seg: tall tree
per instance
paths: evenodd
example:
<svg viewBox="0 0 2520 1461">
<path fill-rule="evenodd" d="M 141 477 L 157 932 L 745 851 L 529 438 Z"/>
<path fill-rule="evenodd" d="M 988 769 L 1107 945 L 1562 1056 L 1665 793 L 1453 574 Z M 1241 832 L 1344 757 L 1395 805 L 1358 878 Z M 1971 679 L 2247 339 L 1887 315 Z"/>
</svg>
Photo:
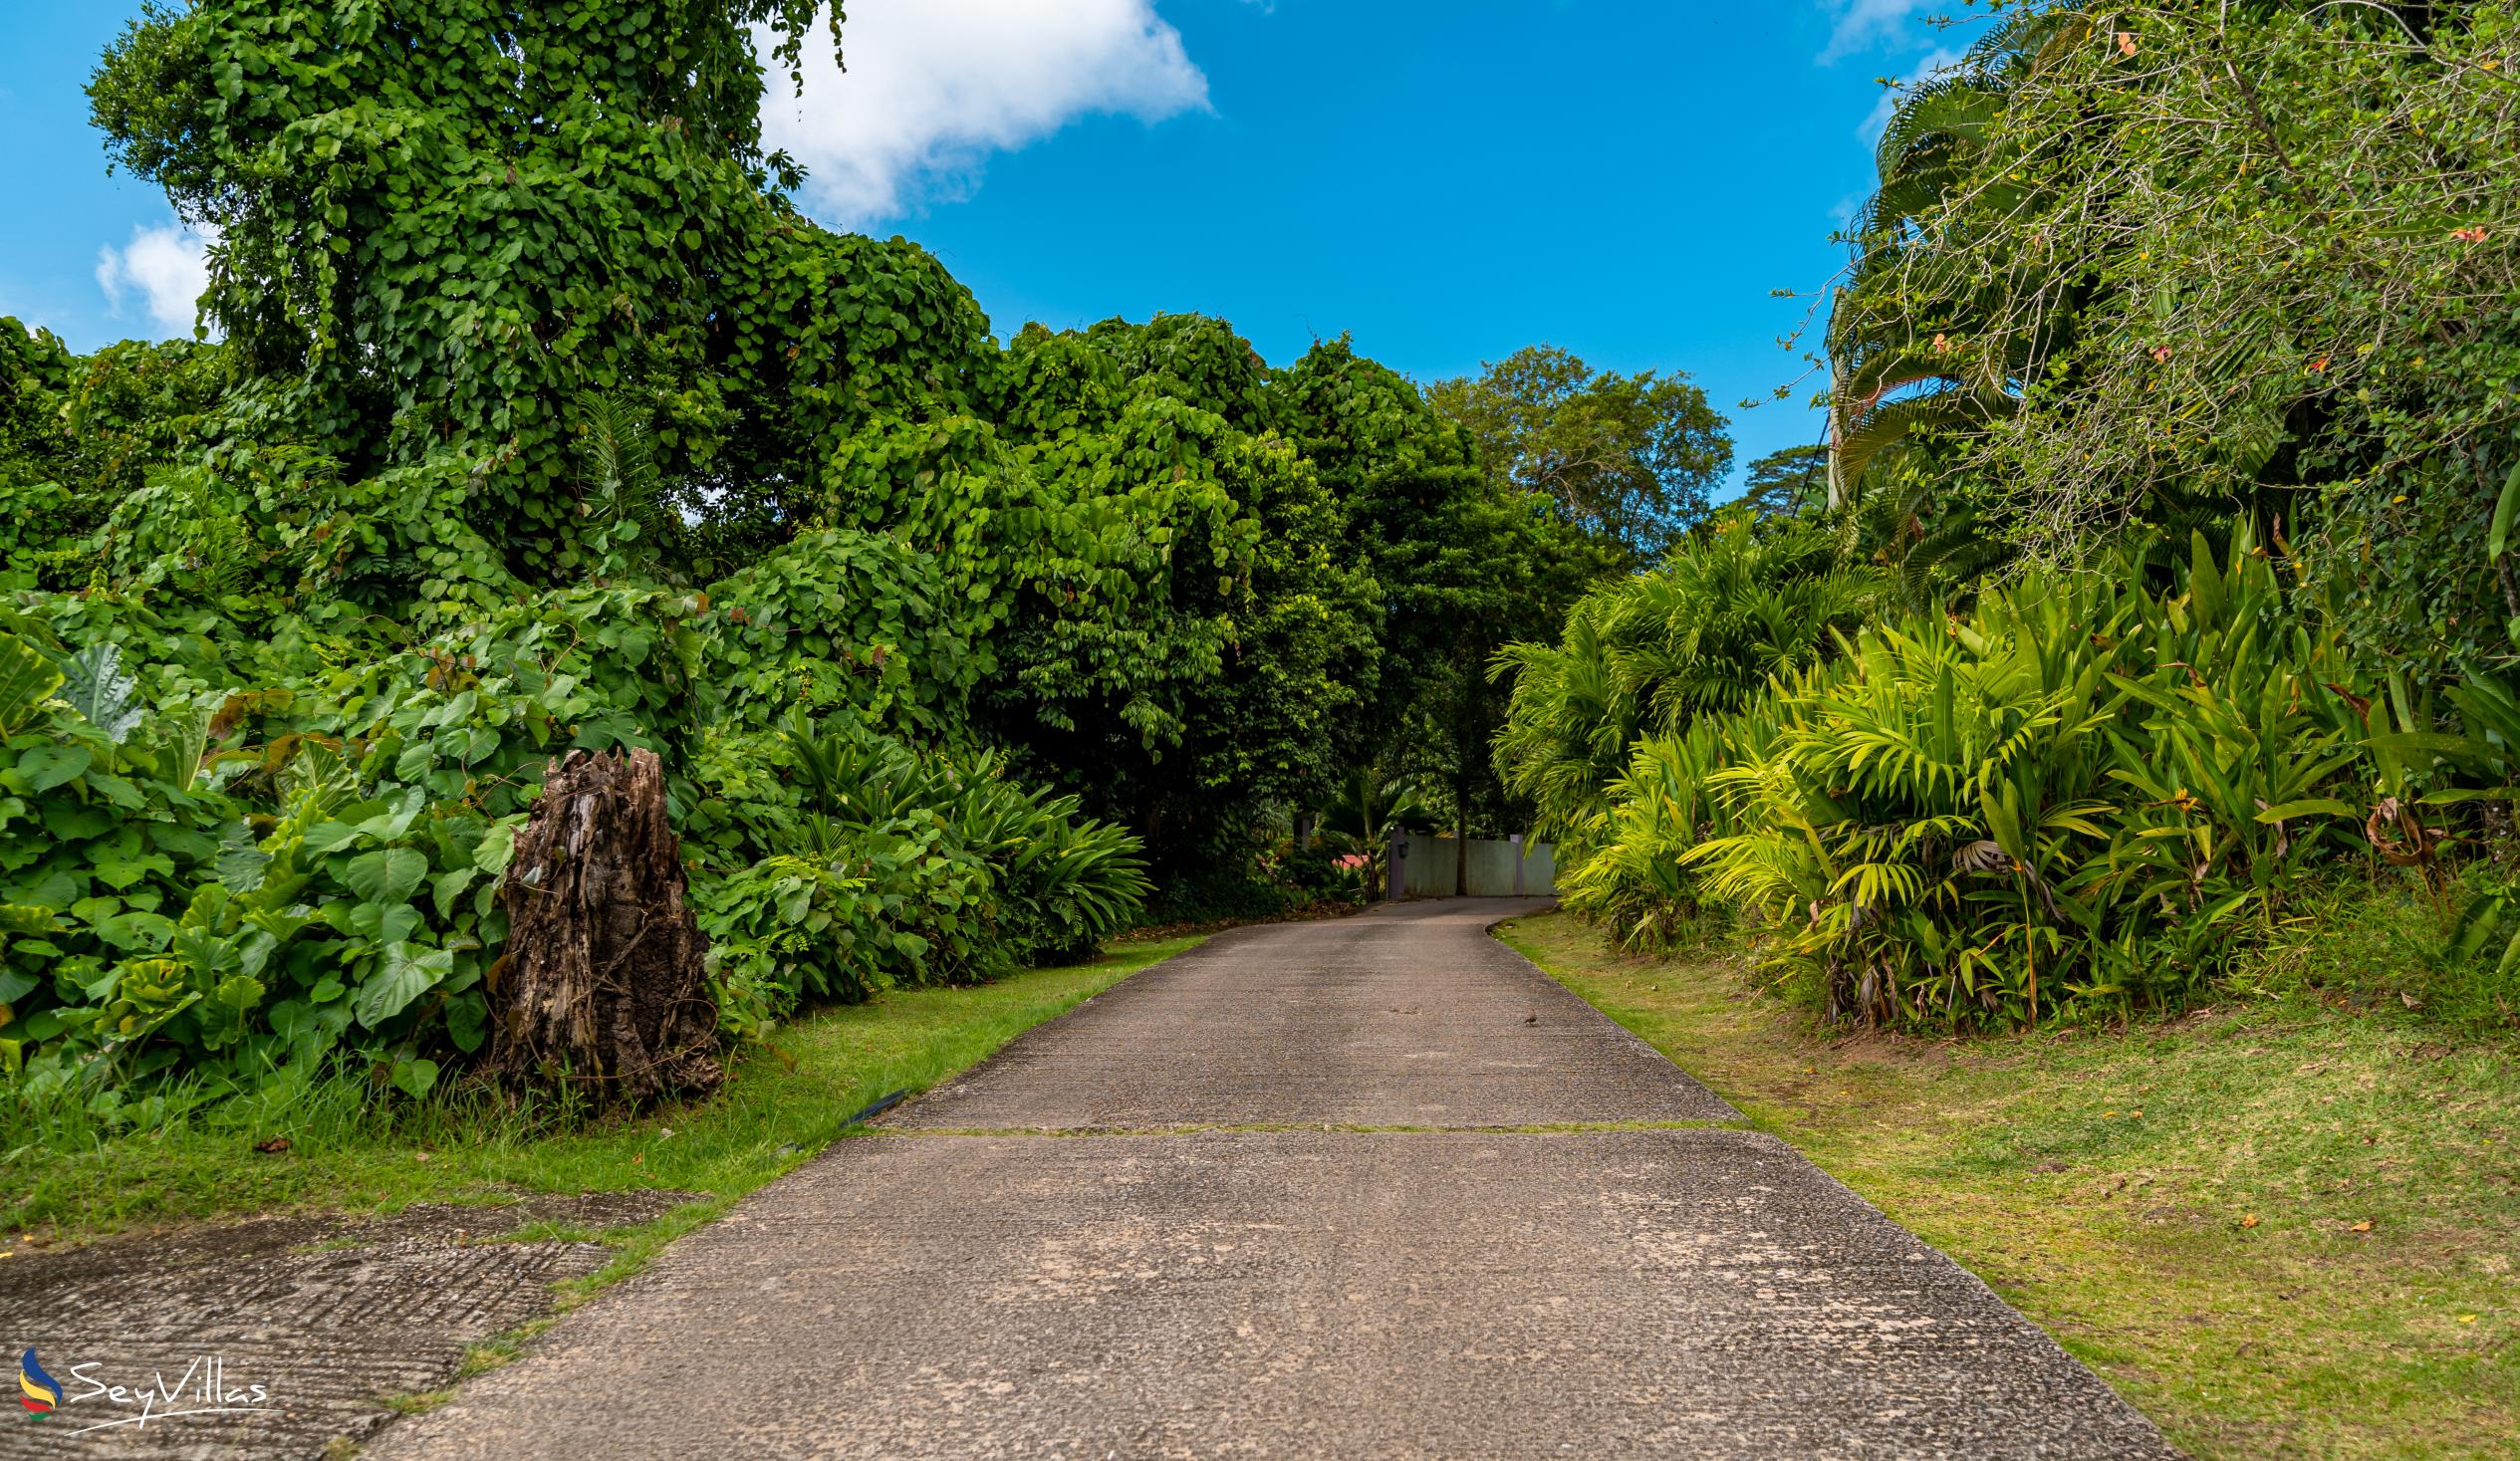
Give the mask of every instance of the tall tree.
<svg viewBox="0 0 2520 1461">
<path fill-rule="evenodd" d="M 1826 445 L 1805 445 L 1785 448 L 1760 457 L 1749 465 L 1745 491 L 1739 505 L 1759 518 L 1795 516 L 1826 503 L 1830 453 Z"/>
<path fill-rule="evenodd" d="M 965 291 L 914 246 L 830 234 L 801 219 L 780 192 L 800 174 L 760 145 L 758 28 L 792 69 L 814 36 L 819 0 L 666 0 L 630 9 L 464 0 L 354 6 L 318 0 L 197 0 L 148 8 L 106 57 L 90 88 L 95 117 L 120 164 L 161 185 L 182 216 L 218 230 L 204 314 L 225 330 L 248 385 L 229 414 L 263 444 L 293 439 L 335 458 L 352 485 L 397 470 L 420 476 L 339 494 L 363 513 L 398 516 L 404 557 L 499 596 L 504 572 L 549 582 L 594 565 L 601 552 L 585 544 L 571 406 L 588 390 L 634 395 L 650 406 L 665 478 L 691 486 L 684 510 L 790 525 L 828 438 L 882 410 L 911 415 L 966 404 L 991 357 L 986 321 Z M 443 541 L 448 518 L 488 546 Z"/>
<path fill-rule="evenodd" d="M 997 405 L 1005 451 L 964 476 L 947 514 L 957 535 L 974 516 L 996 520 L 973 546 L 1014 582 L 978 591 L 1009 606 L 992 685 L 982 698 L 991 725 L 1094 807 L 1139 827 L 1160 873 L 1233 867 L 1263 804 L 1303 803 L 1336 779 L 1354 747 L 1354 726 L 1372 713 L 1385 617 L 1372 557 L 1352 551 L 1347 507 L 1291 442 L 1270 429 L 1283 405 L 1266 363 L 1222 321 L 1183 314 L 1060 335 L 1028 327 L 1011 349 Z"/>
<path fill-rule="evenodd" d="M 1732 444 L 1723 418 L 1684 374 L 1596 372 L 1573 352 L 1545 345 L 1529 347 L 1485 365 L 1482 374 L 1435 382 L 1426 393 L 1435 407 L 1461 423 L 1472 437 L 1493 496 L 1529 492 L 1544 497 L 1561 519 L 1608 546 L 1632 567 L 1652 562 L 1705 513 L 1709 491 L 1732 464 Z"/>
</svg>

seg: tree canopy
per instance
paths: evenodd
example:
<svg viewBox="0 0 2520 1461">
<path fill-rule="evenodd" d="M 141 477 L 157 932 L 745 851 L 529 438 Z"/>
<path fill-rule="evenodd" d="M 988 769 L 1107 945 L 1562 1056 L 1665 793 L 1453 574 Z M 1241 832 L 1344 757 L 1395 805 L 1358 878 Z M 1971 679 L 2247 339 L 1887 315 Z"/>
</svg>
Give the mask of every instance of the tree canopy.
<svg viewBox="0 0 2520 1461">
<path fill-rule="evenodd" d="M 1650 563 L 1705 513 L 1708 491 L 1730 468 L 1733 447 L 1722 418 L 1683 374 L 1596 372 L 1574 353 L 1554 347 L 1533 346 L 1489 364 L 1481 374 L 1437 382 L 1428 388 L 1435 405 L 1468 429 L 1495 494 L 1535 493 L 1551 504 L 1560 517 L 1630 564 Z"/>
</svg>

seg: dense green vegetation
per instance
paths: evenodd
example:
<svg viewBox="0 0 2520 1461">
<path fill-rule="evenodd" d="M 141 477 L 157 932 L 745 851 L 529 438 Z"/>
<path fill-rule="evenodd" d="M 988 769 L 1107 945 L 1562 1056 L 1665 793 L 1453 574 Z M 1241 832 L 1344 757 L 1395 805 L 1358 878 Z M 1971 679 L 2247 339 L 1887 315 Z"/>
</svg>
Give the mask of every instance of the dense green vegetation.
<svg viewBox="0 0 2520 1461">
<path fill-rule="evenodd" d="M 1951 1028 L 2177 1007 L 2286 937 L 2344 886 L 2412 884 L 2431 914 L 2404 951 L 2460 991 L 2434 1013 L 2480 1028 L 2520 1024 L 2520 966 L 2509 843 L 2520 730 L 2520 604 L 2507 551 L 2520 496 L 2520 329 L 2515 329 L 2514 11 L 2501 3 L 2316 6 L 2269 4 L 1999 5 L 1964 64 L 1908 93 L 1880 143 L 1881 188 L 1849 236 L 1853 261 L 1828 323 L 1830 443 L 1761 461 L 1750 503 L 1679 542 L 1656 569 L 1586 597 L 1558 635 L 1503 652 L 1513 709 L 1497 744 L 1506 779 L 1559 841 L 1569 904 L 1647 945 L 1738 920 L 1789 986 L 1837 1018 Z"/>
<path fill-rule="evenodd" d="M 725 1034 L 757 1042 L 800 1008 L 1077 959 L 1138 920 L 1264 913 L 1366 891 L 1357 859 L 1389 819 L 1340 823 L 1338 787 L 1415 788 L 1409 814 L 1499 833 L 1520 824 L 1487 753 L 1504 698 L 1485 673 L 1497 647 L 1545 630 L 1599 575 L 1684 530 L 1730 459 L 1721 421 L 1684 379 L 1598 375 L 1564 353 L 1533 352 L 1430 395 L 1337 340 L 1273 368 L 1224 323 L 1190 314 L 997 338 L 967 292 L 917 246 L 824 231 L 791 205 L 795 167 L 760 144 L 757 26 L 775 38 L 773 72 L 827 39 L 795 0 L 681 0 L 629 14 L 474 3 L 353 8 L 305 0 L 205 0 L 148 9 L 107 53 L 89 91 L 114 160 L 217 235 L 200 341 L 71 353 L 44 331 L 0 321 L 0 1058 L 23 1096 L 145 1127 L 187 1101 L 332 1074 L 422 1098 L 490 1049 L 508 931 L 500 884 L 555 756 L 632 747 L 660 756 Z"/>
</svg>

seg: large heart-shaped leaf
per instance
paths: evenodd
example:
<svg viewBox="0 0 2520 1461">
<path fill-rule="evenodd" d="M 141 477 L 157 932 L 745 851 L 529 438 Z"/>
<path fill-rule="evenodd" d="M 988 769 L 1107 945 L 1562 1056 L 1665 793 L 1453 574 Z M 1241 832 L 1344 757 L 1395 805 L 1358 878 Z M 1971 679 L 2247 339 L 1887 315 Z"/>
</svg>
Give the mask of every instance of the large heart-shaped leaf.
<svg viewBox="0 0 2520 1461">
<path fill-rule="evenodd" d="M 451 950 L 419 950 L 407 943 L 386 944 L 378 967 L 361 983 L 351 1002 L 352 1013 L 361 1025 L 373 1029 L 389 1020 L 452 973 L 455 956 Z"/>
<path fill-rule="evenodd" d="M 171 874 L 173 870 L 172 860 L 158 853 L 136 853 L 118 849 L 99 850 L 93 856 L 91 868 L 96 878 L 119 891 L 127 889 L 140 881 L 152 871 L 162 874 Z"/>
<path fill-rule="evenodd" d="M 421 920 L 420 909 L 409 903 L 371 903 L 359 904 L 351 910 L 348 920 L 348 931 L 383 943 L 398 942 L 406 939 L 417 930 Z"/>
<path fill-rule="evenodd" d="M 446 1019 L 449 1038 L 458 1049 L 468 1055 L 477 1052 L 486 1042 L 488 1034 L 488 1006 L 478 991 L 452 997 L 446 1007 Z"/>
<path fill-rule="evenodd" d="M 116 915 L 97 924 L 94 931 L 101 940 L 125 952 L 153 952 L 166 948 L 173 935 L 176 926 L 162 915 L 144 911 L 133 911 Z"/>
<path fill-rule="evenodd" d="M 356 829 L 361 834 L 381 841 L 392 841 L 405 836 L 425 805 L 425 794 L 419 787 L 409 789 L 383 811 L 361 822 Z"/>
<path fill-rule="evenodd" d="M 396 1060 L 391 1070 L 390 1079 L 392 1085 L 414 1098 L 422 1097 L 434 1087 L 439 1075 L 439 1067 L 435 1062 L 424 1059 Z"/>
<path fill-rule="evenodd" d="M 343 880 L 367 902 L 389 903 L 407 903 L 429 869 L 425 854 L 410 849 L 390 849 L 368 852 L 352 859 L 343 869 Z"/>
<path fill-rule="evenodd" d="M 38 793 L 50 791 L 75 779 L 89 768 L 94 756 L 89 748 L 82 746 L 51 745 L 38 747 L 22 755 L 16 768 L 31 790 Z"/>
</svg>

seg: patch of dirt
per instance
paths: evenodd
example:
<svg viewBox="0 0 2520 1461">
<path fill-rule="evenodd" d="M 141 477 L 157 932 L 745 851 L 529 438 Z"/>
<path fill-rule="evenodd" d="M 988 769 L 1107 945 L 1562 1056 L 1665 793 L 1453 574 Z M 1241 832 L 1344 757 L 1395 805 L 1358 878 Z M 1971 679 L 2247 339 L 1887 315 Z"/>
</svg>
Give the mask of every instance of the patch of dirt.
<svg viewBox="0 0 2520 1461">
<path fill-rule="evenodd" d="M 384 1217 L 292 1216 L 125 1235 L 86 1247 L 21 1252 L 0 1268 L 0 1357 L 12 1361 L 30 1348 L 63 1393 L 63 1403 L 49 1416 L 18 1415 L 0 1427 L 0 1461 L 138 1455 L 205 1461 L 261 1461 L 322 1456 L 335 1437 L 360 1437 L 390 1416 L 382 1397 L 431 1391 L 454 1377 L 467 1347 L 516 1328 L 554 1307 L 554 1285 L 604 1268 L 612 1251 L 598 1242 L 499 1240 L 537 1222 L 601 1229 L 649 1222 L 691 1197 L 674 1191 L 532 1198 L 500 1206 L 418 1205 Z"/>
</svg>

